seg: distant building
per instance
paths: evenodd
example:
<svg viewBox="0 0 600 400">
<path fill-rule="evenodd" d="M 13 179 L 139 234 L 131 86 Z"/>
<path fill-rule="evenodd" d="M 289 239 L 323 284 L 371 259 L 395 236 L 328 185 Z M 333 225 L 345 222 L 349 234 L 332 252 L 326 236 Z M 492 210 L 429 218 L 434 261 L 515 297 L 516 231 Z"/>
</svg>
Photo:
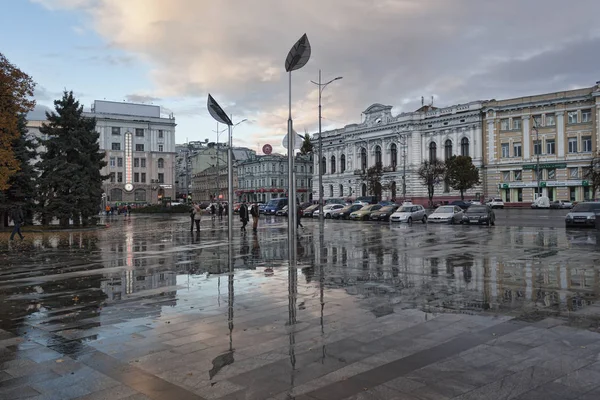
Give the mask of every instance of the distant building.
<svg viewBox="0 0 600 400">
<path fill-rule="evenodd" d="M 210 167 L 195 175 L 194 180 L 194 188 L 193 199 L 196 201 L 222 201 L 228 198 L 227 192 L 228 184 L 228 169 L 227 165 L 219 165 L 218 170 L 216 166 Z M 233 168 L 233 181 L 234 189 L 238 187 L 237 168 Z"/>
<path fill-rule="evenodd" d="M 288 160 L 287 156 L 276 154 L 255 156 L 239 163 L 237 167 L 238 187 L 236 194 L 237 201 L 267 202 L 273 198 L 286 197 L 289 189 L 288 172 Z M 313 170 L 313 159 L 312 155 L 297 155 L 295 161 L 297 194 L 300 201 L 311 201 L 313 198 L 312 188 Z"/>
<path fill-rule="evenodd" d="M 188 143 L 176 145 L 176 164 L 175 168 L 176 172 L 176 176 L 175 180 L 176 184 L 176 198 L 185 198 L 192 194 L 192 175 L 191 156 L 195 154 L 199 151 L 205 148 L 205 144 L 202 142 L 188 142 Z"/>
<path fill-rule="evenodd" d="M 170 198 L 175 199 L 175 120 L 172 115 L 163 119 L 159 106 L 139 104 L 113 102 L 96 100 L 90 112 L 85 112 L 86 117 L 96 117 L 96 128 L 100 135 L 99 139 L 100 149 L 106 152 L 107 166 L 102 169 L 102 173 L 111 177 L 104 183 L 105 191 L 108 195 L 108 203 L 113 204 L 118 202 L 133 203 L 157 203 Z"/>
</svg>

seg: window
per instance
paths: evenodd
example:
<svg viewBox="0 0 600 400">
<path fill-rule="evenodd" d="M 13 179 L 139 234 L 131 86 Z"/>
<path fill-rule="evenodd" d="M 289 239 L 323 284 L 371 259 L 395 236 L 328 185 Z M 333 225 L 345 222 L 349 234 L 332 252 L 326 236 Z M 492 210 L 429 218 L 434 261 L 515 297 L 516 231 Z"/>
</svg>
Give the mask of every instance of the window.
<svg viewBox="0 0 600 400">
<path fill-rule="evenodd" d="M 321 168 L 321 174 L 326 174 L 326 163 L 327 165 L 326 157 L 322 157 Z"/>
<path fill-rule="evenodd" d="M 581 121 L 583 123 L 591 122 L 592 120 L 592 114 L 590 109 L 585 109 L 587 110 L 582 110 L 581 115 L 582 118 Z"/>
<path fill-rule="evenodd" d="M 464 156 L 469 156 L 469 139 L 465 137 L 461 139 L 461 155 Z"/>
<path fill-rule="evenodd" d="M 118 157 L 117 160 L 117 167 L 123 167 L 123 159 L 122 157 Z"/>
<path fill-rule="evenodd" d="M 271 181 L 271 187 L 275 187 L 277 184 L 276 182 L 278 181 L 274 178 L 272 178 Z"/>
<path fill-rule="evenodd" d="M 435 142 L 431 142 L 429 145 L 429 160 L 432 161 L 433 161 L 437 159 L 437 146 Z"/>
<path fill-rule="evenodd" d="M 516 189 L 517 197 L 517 202 L 521 202 L 523 201 L 522 190 L 523 189 L 520 188 Z"/>
<path fill-rule="evenodd" d="M 164 145 L 160 144 L 158 146 L 158 150 L 159 152 L 163 152 L 164 150 Z"/>
<path fill-rule="evenodd" d="M 110 157 L 110 167 L 115 167 L 116 164 L 115 163 L 116 159 L 115 161 L 115 157 Z"/>
<path fill-rule="evenodd" d="M 134 175 L 134 183 L 139 183 L 139 173 L 135 172 Z"/>
<path fill-rule="evenodd" d="M 144 129 L 142 128 L 136 128 L 135 131 L 135 136 L 138 137 L 144 137 Z"/>
<path fill-rule="evenodd" d="M 589 187 L 584 187 L 584 199 L 585 201 L 589 201 L 593 200 L 592 198 L 591 191 L 591 187 L 587 186 Z"/>
<path fill-rule="evenodd" d="M 158 183 L 164 183 L 164 173 L 158 173 Z"/>
<path fill-rule="evenodd" d="M 522 179 L 522 171 L 520 170 L 515 170 L 514 173 L 514 180 L 517 181 L 521 181 Z"/>
<path fill-rule="evenodd" d="M 139 151 L 143 152 L 144 150 L 144 144 L 136 144 L 135 147 L 135 151 Z"/>
<path fill-rule="evenodd" d="M 576 201 L 576 187 L 569 187 L 569 195 L 571 203 Z"/>
<path fill-rule="evenodd" d="M 281 187 L 285 186 L 284 179 L 281 179 L 280 181 L 280 185 Z"/>
<path fill-rule="evenodd" d="M 361 158 L 361 168 L 362 170 L 366 170 L 367 168 L 367 153 L 365 148 L 361 148 L 360 156 Z"/>
<path fill-rule="evenodd" d="M 380 146 L 376 146 L 375 149 L 375 163 L 377 167 L 381 168 L 382 166 L 382 151 Z"/>
<path fill-rule="evenodd" d="M 146 166 L 146 158 L 141 158 L 140 160 L 141 164 L 141 168 L 145 168 Z"/>
<path fill-rule="evenodd" d="M 546 153 L 549 154 L 555 154 L 555 139 L 547 139 L 546 142 L 546 148 L 547 146 Z"/>
<path fill-rule="evenodd" d="M 555 115 L 551 114 L 546 114 L 545 117 L 545 126 L 555 126 L 556 124 Z"/>
<path fill-rule="evenodd" d="M 121 150 L 121 145 L 122 144 L 118 143 L 113 142 L 111 148 L 113 150 Z"/>
<path fill-rule="evenodd" d="M 505 118 L 507 119 L 502 119 L 500 122 L 500 130 L 506 131 L 504 130 L 509 130 L 509 119 Z"/>
<path fill-rule="evenodd" d="M 304 186 L 305 182 L 304 179 L 301 179 L 300 182 L 300 187 L 304 187 L 305 185 Z"/>
<path fill-rule="evenodd" d="M 339 186 L 339 196 L 342 197 L 343 195 L 343 186 L 341 183 Z"/>
<path fill-rule="evenodd" d="M 573 168 L 569 168 L 569 179 L 578 179 L 579 175 L 578 168 L 576 167 L 571 167 Z"/>
<path fill-rule="evenodd" d="M 534 151 L 534 155 L 541 155 L 542 153 L 542 145 L 540 140 L 534 140 L 533 143 Z"/>
<path fill-rule="evenodd" d="M 336 160 L 335 156 L 331 156 L 331 162 L 330 160 L 331 166 L 331 172 L 332 174 L 336 173 Z"/>
<path fill-rule="evenodd" d="M 112 135 L 120 135 L 121 133 L 121 128 L 119 127 L 112 127 L 111 130 Z"/>
<path fill-rule="evenodd" d="M 115 189 L 111 189 L 110 194 L 110 201 L 122 201 L 122 190 L 117 188 L 113 188 Z"/>
<path fill-rule="evenodd" d="M 145 202 L 146 200 L 146 190 L 142 189 L 136 189 L 134 193 L 134 198 L 136 202 Z M 162 280 L 163 274 L 160 274 Z"/>
<path fill-rule="evenodd" d="M 346 159 L 344 154 L 342 154 L 340 158 L 340 172 L 343 173 L 345 172 L 346 164 Z"/>
<path fill-rule="evenodd" d="M 532 126 L 534 127 L 538 127 L 542 126 L 542 115 L 533 115 L 532 118 Z"/>
<path fill-rule="evenodd" d="M 513 146 L 513 157 L 522 157 L 522 150 L 521 143 L 514 143 Z"/>
<path fill-rule="evenodd" d="M 578 121 L 578 112 L 576 111 L 569 111 L 567 115 L 568 115 L 568 123 L 571 124 L 576 124 Z"/>
<path fill-rule="evenodd" d="M 502 181 L 505 182 L 510 182 L 511 175 L 511 171 L 502 171 Z"/>
<path fill-rule="evenodd" d="M 577 153 L 578 149 L 578 141 L 577 137 L 572 137 L 568 138 L 568 152 L 571 153 Z"/>
<path fill-rule="evenodd" d="M 556 178 L 556 169 L 548 169 L 547 172 L 548 176 L 548 180 L 555 180 Z"/>
<path fill-rule="evenodd" d="M 512 122 L 513 122 L 512 130 L 520 130 L 522 126 L 522 122 L 521 118 L 513 118 Z"/>
<path fill-rule="evenodd" d="M 591 136 L 583 136 L 582 139 L 582 144 L 583 148 L 582 151 L 585 152 L 592 152 L 592 140 Z"/>
<path fill-rule="evenodd" d="M 501 150 L 502 154 L 501 157 L 504 158 L 508 158 L 510 157 L 509 152 L 509 144 L 507 143 L 502 143 L 501 146 Z"/>
<path fill-rule="evenodd" d="M 329 185 L 330 197 L 333 197 L 334 196 L 334 192 L 333 185 Z"/>
<path fill-rule="evenodd" d="M 449 139 L 445 141 L 444 150 L 445 155 L 445 159 L 448 160 L 452 157 L 452 141 Z"/>
<path fill-rule="evenodd" d="M 115 173 L 113 172 L 111 173 L 110 174 L 110 181 L 111 183 L 115 183 Z"/>
<path fill-rule="evenodd" d="M 118 172 L 117 175 L 117 181 L 118 183 L 122 183 L 123 181 L 123 174 L 122 172 Z"/>
<path fill-rule="evenodd" d="M 164 134 L 163 130 L 158 130 L 158 138 L 160 139 L 164 138 Z"/>
<path fill-rule="evenodd" d="M 394 172 L 397 166 L 397 147 L 395 143 L 393 143 L 390 148 L 391 162 L 391 166 Z"/>
<path fill-rule="evenodd" d="M 139 167 L 139 158 L 134 158 L 134 167 Z"/>
</svg>

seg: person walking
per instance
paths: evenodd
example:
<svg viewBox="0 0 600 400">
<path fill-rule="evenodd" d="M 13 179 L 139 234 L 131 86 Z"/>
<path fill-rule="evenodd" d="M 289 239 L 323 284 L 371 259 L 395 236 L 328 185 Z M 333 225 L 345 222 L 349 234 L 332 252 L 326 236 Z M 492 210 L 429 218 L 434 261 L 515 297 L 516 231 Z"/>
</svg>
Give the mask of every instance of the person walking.
<svg viewBox="0 0 600 400">
<path fill-rule="evenodd" d="M 196 232 L 199 232 L 200 230 L 200 224 L 202 216 L 202 209 L 199 204 L 195 204 L 194 207 L 194 220 L 196 228 Z"/>
<path fill-rule="evenodd" d="M 248 208 L 246 204 L 245 199 L 239 209 L 240 218 L 242 225 L 241 230 L 245 232 L 246 230 L 246 226 L 249 220 L 249 215 Z"/>
<path fill-rule="evenodd" d="M 250 212 L 253 218 L 253 232 L 256 233 L 258 225 L 260 213 L 259 212 L 259 208 L 257 203 L 253 203 L 251 207 L 251 208 Z"/>
<path fill-rule="evenodd" d="M 301 219 L 303 215 L 303 210 L 301 206 L 299 204 L 297 207 L 297 228 L 301 227 L 304 228 L 301 222 Z"/>
<path fill-rule="evenodd" d="M 194 217 L 195 213 L 195 209 L 196 203 L 192 202 L 191 207 L 189 213 L 191 222 L 190 231 L 193 232 L 194 228 L 195 221 Z"/>
<path fill-rule="evenodd" d="M 216 207 L 215 203 L 212 203 L 210 206 L 211 217 L 213 222 L 215 221 L 216 217 Z"/>
<path fill-rule="evenodd" d="M 219 203 L 218 208 L 218 212 L 219 220 L 222 221 L 223 219 L 223 212 L 224 208 L 222 203 Z"/>
<path fill-rule="evenodd" d="M 21 226 L 24 222 L 24 216 L 22 211 L 20 207 L 16 205 L 16 207 L 12 209 L 10 214 L 9 216 L 12 221 L 13 221 L 14 225 L 14 227 L 10 237 L 10 240 L 14 240 L 15 233 L 19 235 L 21 240 L 25 239 L 21 232 Z"/>
</svg>

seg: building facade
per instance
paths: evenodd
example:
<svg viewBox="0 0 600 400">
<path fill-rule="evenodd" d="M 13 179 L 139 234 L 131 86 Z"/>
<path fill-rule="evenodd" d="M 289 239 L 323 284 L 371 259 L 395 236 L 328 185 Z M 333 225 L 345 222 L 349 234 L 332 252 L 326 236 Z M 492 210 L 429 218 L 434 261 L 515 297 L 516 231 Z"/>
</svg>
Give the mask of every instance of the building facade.
<svg viewBox="0 0 600 400">
<path fill-rule="evenodd" d="M 176 145 L 176 162 L 175 166 L 176 174 L 176 197 L 182 199 L 187 199 L 188 196 L 192 194 L 192 156 L 205 148 L 205 142 L 193 141 L 183 144 Z"/>
<path fill-rule="evenodd" d="M 594 197 L 586 177 L 586 169 L 590 167 L 591 160 L 598 151 L 599 129 L 598 125 L 600 97 L 600 85 L 593 87 L 519 98 L 486 102 L 484 113 L 484 161 L 486 165 L 485 182 L 487 196 L 501 197 L 504 202 L 529 204 L 540 195 L 548 196 L 552 200 L 585 201 Z"/>
<path fill-rule="evenodd" d="M 353 198 L 369 195 L 367 184 L 360 178 L 368 168 L 378 164 L 382 166 L 383 172 L 381 182 L 385 188 L 382 195 L 383 199 L 390 200 L 400 199 L 404 196 L 402 182 L 406 184 L 406 198 L 418 203 L 426 204 L 428 200 L 426 187 L 418 176 L 418 170 L 424 160 L 437 159 L 443 161 L 452 156 L 461 155 L 471 156 L 474 166 L 481 168 L 483 163 L 482 122 L 481 114 L 483 102 L 478 101 L 444 108 L 437 108 L 430 105 L 424 105 L 415 112 L 403 113 L 396 116 L 391 115 L 392 106 L 374 104 L 364 111 L 365 120 L 358 124 L 351 124 L 339 129 L 323 132 L 322 137 L 323 155 L 322 160 L 324 198 Z M 435 188 L 435 201 L 460 199 L 459 194 L 441 182 Z M 319 162 L 315 158 L 314 167 L 315 173 L 312 184 L 314 194 L 318 192 L 318 172 Z M 483 186 L 477 186 L 465 194 L 472 199 L 482 192 Z M 318 149 L 320 135 L 316 134 L 313 145 Z"/>
<path fill-rule="evenodd" d="M 237 172 L 238 184 L 236 195 L 238 201 L 261 202 L 265 203 L 274 198 L 286 197 L 289 189 L 288 164 L 288 156 L 272 154 L 254 156 L 238 164 Z M 297 155 L 295 159 L 297 196 L 301 202 L 312 201 L 313 197 L 312 189 L 313 185 L 313 155 Z"/>
<path fill-rule="evenodd" d="M 87 116 L 96 118 L 96 129 L 99 133 L 99 141 L 100 149 L 105 151 L 107 164 L 100 172 L 111 177 L 104 184 L 108 204 L 123 203 L 158 203 L 164 200 L 175 199 L 175 120 L 172 115 L 167 118 L 161 117 L 160 106 L 113 102 L 96 100 Z"/>
<path fill-rule="evenodd" d="M 194 186 L 193 199 L 200 202 L 211 201 L 222 201 L 228 199 L 228 169 L 227 165 L 220 165 L 218 170 L 216 166 L 210 167 L 195 175 L 194 180 Z M 233 179 L 234 191 L 238 186 L 237 168 L 233 168 Z"/>
</svg>

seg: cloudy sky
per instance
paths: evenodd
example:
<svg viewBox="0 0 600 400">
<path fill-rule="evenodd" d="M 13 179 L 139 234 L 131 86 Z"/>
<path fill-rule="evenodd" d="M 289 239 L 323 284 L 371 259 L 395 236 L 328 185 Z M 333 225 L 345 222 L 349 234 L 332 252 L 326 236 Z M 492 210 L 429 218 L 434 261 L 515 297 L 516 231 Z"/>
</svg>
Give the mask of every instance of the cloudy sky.
<svg viewBox="0 0 600 400">
<path fill-rule="evenodd" d="M 235 120 L 249 119 L 234 131 L 234 143 L 255 148 L 269 142 L 278 150 L 286 130 L 288 97 L 284 60 L 293 43 L 306 31 L 313 48 L 309 64 L 293 74 L 293 117 L 297 132 L 315 132 L 318 122 L 317 87 L 309 82 L 316 79 L 321 68 L 324 80 L 344 76 L 323 91 L 323 128 L 333 128 L 360 121 L 362 111 L 374 102 L 393 105 L 395 113 L 417 109 L 421 96 L 434 97 L 435 105 L 443 106 L 480 99 L 500 99 L 594 85 L 600 78 L 600 2 L 596 0 L 373 0 L 32 0 L 0 0 L 0 51 L 38 82 L 37 100 L 40 105 L 50 106 L 63 89 L 73 90 L 87 107 L 96 99 L 120 101 L 150 102 L 176 114 L 178 141 L 215 139 L 216 124 L 206 112 L 206 98 L 209 91 Z"/>
</svg>

